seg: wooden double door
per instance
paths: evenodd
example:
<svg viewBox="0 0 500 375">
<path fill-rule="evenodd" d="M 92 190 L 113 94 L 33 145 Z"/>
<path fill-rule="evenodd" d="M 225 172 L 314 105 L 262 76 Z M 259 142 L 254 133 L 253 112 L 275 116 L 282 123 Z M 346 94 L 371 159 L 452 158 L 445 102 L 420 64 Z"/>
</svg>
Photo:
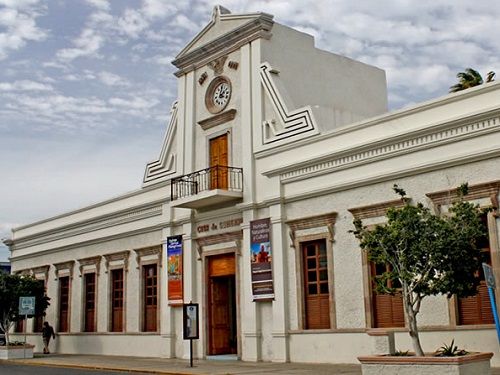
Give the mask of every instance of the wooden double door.
<svg viewBox="0 0 500 375">
<path fill-rule="evenodd" d="M 210 257 L 208 263 L 208 307 L 207 311 L 208 315 L 208 355 L 237 354 L 237 311 L 236 294 L 235 271 L 235 258 L 234 253 Z"/>
</svg>

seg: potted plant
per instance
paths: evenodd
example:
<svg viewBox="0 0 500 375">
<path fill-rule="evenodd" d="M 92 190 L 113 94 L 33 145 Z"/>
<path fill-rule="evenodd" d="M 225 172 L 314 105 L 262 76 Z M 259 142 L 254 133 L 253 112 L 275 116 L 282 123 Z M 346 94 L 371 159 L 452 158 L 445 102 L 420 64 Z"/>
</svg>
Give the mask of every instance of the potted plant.
<svg viewBox="0 0 500 375">
<path fill-rule="evenodd" d="M 481 254 L 477 244 L 479 239 L 486 234 L 486 229 L 480 218 L 488 209 L 483 209 L 463 199 L 469 189 L 466 183 L 457 189 L 459 197 L 449 208 L 449 215 L 441 216 L 435 214 L 421 203 L 413 204 L 404 191 L 395 184 L 393 189 L 402 199 L 404 206 L 397 208 L 389 208 L 386 213 L 387 222 L 374 228 L 366 228 L 359 219 L 354 220 L 354 235 L 359 239 L 361 249 L 367 252 L 369 260 L 378 264 L 389 265 L 388 270 L 375 279 L 377 292 L 395 294 L 395 290 L 388 288 L 387 280 L 397 280 L 401 288 L 405 316 L 415 355 L 411 356 L 395 356 L 359 357 L 364 374 L 369 374 L 378 360 L 383 367 L 402 362 L 406 368 L 394 370 L 386 368 L 380 373 L 389 374 L 401 374 L 412 373 L 408 364 L 415 361 L 421 365 L 426 362 L 431 361 L 430 365 L 449 362 L 459 365 L 470 359 L 474 362 L 480 362 L 480 358 L 487 357 L 487 368 L 492 353 L 484 353 L 480 355 L 470 354 L 458 357 L 444 357 L 426 356 L 420 342 L 417 318 L 423 299 L 428 296 L 444 294 L 449 298 L 453 296 L 464 297 L 474 295 L 480 282 L 478 271 L 481 263 Z M 434 367 L 431 373 L 439 374 Z"/>
<path fill-rule="evenodd" d="M 33 350 L 34 346 L 21 342 L 11 342 L 9 333 L 15 323 L 26 317 L 19 315 L 19 297 L 35 297 L 35 315 L 28 315 L 28 318 L 40 316 L 44 316 L 46 308 L 49 306 L 49 298 L 45 294 L 45 288 L 43 283 L 31 276 L 19 275 L 15 275 L 0 273 L 0 330 L 5 334 L 5 345 L 0 347 L 0 359 L 21 358 L 26 355 L 33 357 Z"/>
</svg>

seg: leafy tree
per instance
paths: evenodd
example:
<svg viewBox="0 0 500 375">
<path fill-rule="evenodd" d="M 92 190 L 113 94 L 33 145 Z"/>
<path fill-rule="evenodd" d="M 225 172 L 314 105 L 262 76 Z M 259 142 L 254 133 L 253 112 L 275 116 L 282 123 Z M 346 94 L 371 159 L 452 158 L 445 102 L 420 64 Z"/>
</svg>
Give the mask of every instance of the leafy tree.
<svg viewBox="0 0 500 375">
<path fill-rule="evenodd" d="M 442 294 L 449 298 L 454 295 L 461 297 L 475 295 L 480 280 L 478 271 L 481 263 L 481 253 L 477 245 L 480 238 L 486 235 L 486 229 L 480 217 L 488 210 L 462 200 L 467 191 L 467 183 L 458 188 L 459 199 L 450 206 L 448 215 L 438 216 L 420 203 L 412 204 L 404 190 L 394 184 L 394 190 L 404 202 L 404 206 L 399 208 L 389 208 L 386 214 L 387 223 L 371 229 L 364 227 L 359 219 L 354 221 L 355 230 L 351 231 L 360 241 L 360 248 L 367 252 L 369 260 L 382 265 L 390 264 L 389 270 L 375 279 L 378 292 L 394 294 L 395 290 L 387 287 L 387 280 L 399 281 L 402 288 L 402 294 L 405 316 L 416 355 L 424 356 L 419 337 L 417 318 L 423 299 L 427 296 Z"/>
<path fill-rule="evenodd" d="M 35 315 L 28 315 L 29 318 L 41 316 L 45 315 L 45 311 L 49 304 L 49 298 L 45 294 L 44 283 L 31 276 L 15 275 L 0 273 L 0 328 L 5 332 L 6 344 L 9 345 L 9 331 L 17 321 L 24 319 L 24 315 L 19 316 L 19 297 L 35 297 Z"/>
<path fill-rule="evenodd" d="M 459 72 L 456 77 L 458 78 L 459 82 L 456 84 L 450 87 L 449 92 L 451 93 L 460 91 L 483 84 L 484 82 L 483 78 L 479 72 L 471 68 L 467 68 L 464 72 Z M 487 73 L 486 83 L 494 81 L 495 72 L 491 71 Z"/>
</svg>

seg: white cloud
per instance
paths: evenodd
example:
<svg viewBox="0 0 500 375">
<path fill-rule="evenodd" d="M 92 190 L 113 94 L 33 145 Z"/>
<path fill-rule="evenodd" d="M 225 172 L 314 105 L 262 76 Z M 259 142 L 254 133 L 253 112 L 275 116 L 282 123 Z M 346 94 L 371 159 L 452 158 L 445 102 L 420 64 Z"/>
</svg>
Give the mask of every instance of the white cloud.
<svg viewBox="0 0 500 375">
<path fill-rule="evenodd" d="M 129 86 L 130 84 L 127 80 L 120 76 L 110 72 L 105 71 L 98 73 L 99 80 L 103 83 L 108 86 Z"/>
<path fill-rule="evenodd" d="M 163 18 L 173 14 L 178 10 L 178 5 L 173 3 L 160 0 L 143 0 L 142 13 L 143 11 L 144 15 L 151 19 L 156 18 Z"/>
<path fill-rule="evenodd" d="M 17 8 L 22 9 L 28 7 L 30 7 L 39 3 L 41 1 L 37 0 L 0 0 L 0 5 L 2 5 L 8 8 Z"/>
<path fill-rule="evenodd" d="M 86 0 L 87 3 L 92 6 L 100 10 L 109 11 L 110 9 L 110 5 L 108 1 L 106 0 Z"/>
<path fill-rule="evenodd" d="M 28 80 L 21 80 L 10 83 L 4 82 L 0 82 L 0 91 L 52 91 L 54 88 L 50 85 L 37 82 Z"/>
<path fill-rule="evenodd" d="M 109 103 L 116 106 L 121 107 L 133 109 L 149 109 L 160 103 L 157 99 L 150 99 L 150 100 L 143 98 L 138 97 L 131 99 L 126 99 L 114 97 L 109 99 Z"/>
<path fill-rule="evenodd" d="M 118 19 L 117 25 L 120 32 L 132 38 L 138 38 L 139 34 L 146 29 L 149 25 L 149 23 L 141 12 L 136 10 L 130 9 L 126 9 L 123 16 Z"/>
<path fill-rule="evenodd" d="M 174 57 L 172 56 L 167 56 L 157 55 L 152 57 L 148 60 L 156 64 L 161 65 L 170 66 L 172 61 L 174 60 Z"/>
<path fill-rule="evenodd" d="M 38 27 L 35 22 L 36 18 L 40 16 L 40 12 L 31 8 L 23 9 L 25 6 L 35 4 L 35 1 L 28 2 L 26 1 L 14 4 L 8 1 L 4 1 L 5 8 L 0 9 L 0 24 L 6 31 L 0 33 L 0 60 L 7 58 L 10 51 L 14 51 L 23 47 L 30 41 L 43 41 L 47 36 L 46 31 Z"/>
<path fill-rule="evenodd" d="M 64 62 L 68 62 L 73 60 L 79 57 L 94 57 L 98 56 L 97 53 L 103 44 L 104 38 L 93 30 L 89 28 L 85 28 L 81 33 L 79 37 L 72 42 L 77 48 L 69 48 L 63 49 L 57 52 L 57 57 Z"/>
</svg>

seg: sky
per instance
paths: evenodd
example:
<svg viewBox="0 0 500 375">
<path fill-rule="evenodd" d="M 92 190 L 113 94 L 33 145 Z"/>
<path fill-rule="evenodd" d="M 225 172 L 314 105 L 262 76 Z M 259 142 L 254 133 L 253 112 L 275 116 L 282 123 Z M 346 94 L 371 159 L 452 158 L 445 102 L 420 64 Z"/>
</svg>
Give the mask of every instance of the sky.
<svg viewBox="0 0 500 375">
<path fill-rule="evenodd" d="M 500 70 L 500 8 L 495 0 L 470 1 L 453 0 L 220 0 L 216 3 L 203 0 L 0 0 L 0 238 L 11 238 L 10 229 L 92 204 L 140 188 L 146 163 L 157 158 L 169 118 L 169 110 L 176 94 L 175 68 L 170 63 L 181 49 L 209 22 L 214 4 L 222 5 L 234 13 L 262 11 L 274 15 L 275 21 L 313 35 L 317 47 L 373 65 L 386 70 L 389 95 L 389 109 L 393 110 L 448 94 L 449 87 L 456 82 L 456 73 L 472 66 L 484 76 L 491 70 Z M 0 260 L 5 260 L 10 253 L 0 243 Z"/>
</svg>

